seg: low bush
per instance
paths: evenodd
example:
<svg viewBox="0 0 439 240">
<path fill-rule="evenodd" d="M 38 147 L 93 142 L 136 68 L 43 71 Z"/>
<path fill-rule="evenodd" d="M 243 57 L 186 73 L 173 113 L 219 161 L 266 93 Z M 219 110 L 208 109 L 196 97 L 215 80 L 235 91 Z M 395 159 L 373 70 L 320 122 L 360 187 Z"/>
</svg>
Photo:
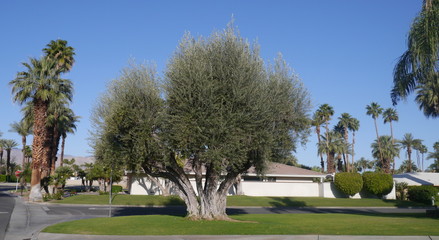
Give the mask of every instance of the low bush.
<svg viewBox="0 0 439 240">
<path fill-rule="evenodd" d="M 433 186 L 410 186 L 408 189 L 408 199 L 412 201 L 417 202 L 428 204 L 432 204 L 432 198 L 433 196 L 435 200 L 439 200 L 438 197 L 438 189 Z"/>
<path fill-rule="evenodd" d="M 6 182 L 6 175 L 1 175 L 0 173 L 0 182 Z"/>
<path fill-rule="evenodd" d="M 381 197 L 388 194 L 392 191 L 393 187 L 393 177 L 389 174 L 377 172 L 367 172 L 363 173 L 363 189 L 368 192 L 379 197 Z"/>
<path fill-rule="evenodd" d="M 123 188 L 122 186 L 118 185 L 113 185 L 112 188 L 112 193 L 117 193 L 122 192 Z"/>
<path fill-rule="evenodd" d="M 343 173 L 336 173 L 334 183 L 338 189 L 347 195 L 352 196 L 360 192 L 363 187 L 363 180 L 361 174 L 357 173 L 341 172 Z"/>
</svg>

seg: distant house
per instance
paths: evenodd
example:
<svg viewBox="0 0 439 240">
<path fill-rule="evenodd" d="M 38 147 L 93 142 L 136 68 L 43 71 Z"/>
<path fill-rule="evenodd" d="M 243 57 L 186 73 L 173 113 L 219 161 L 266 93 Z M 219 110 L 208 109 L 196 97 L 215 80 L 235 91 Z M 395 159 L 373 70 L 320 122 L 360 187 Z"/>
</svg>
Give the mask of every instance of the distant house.
<svg viewBox="0 0 439 240">
<path fill-rule="evenodd" d="M 414 172 L 416 173 L 409 173 L 397 174 L 393 175 L 394 181 L 398 183 L 402 182 L 406 182 L 409 186 L 417 186 L 426 185 L 439 186 L 439 173 L 418 172 Z"/>
<path fill-rule="evenodd" d="M 250 196 L 323 196 L 322 191 L 322 187 L 318 182 L 322 182 L 326 175 L 318 172 L 278 163 L 269 163 L 267 170 L 263 176 L 259 176 L 253 167 L 249 169 L 246 173 L 242 175 L 240 186 L 242 194 Z M 144 174 L 128 174 L 128 182 L 130 194 L 137 195 L 158 195 L 162 194 L 162 189 L 157 185 L 160 184 L 168 189 L 170 194 L 175 194 L 175 189 L 169 181 L 162 179 L 153 179 L 149 178 Z M 187 167 L 187 173 L 194 187 L 195 183 L 194 173 Z M 236 195 L 237 184 L 229 189 L 229 195 Z"/>
<path fill-rule="evenodd" d="M 332 182 L 325 182 L 326 174 L 278 163 L 270 163 L 267 170 L 263 176 L 259 176 L 253 167 L 249 169 L 246 173 L 241 175 L 241 181 L 230 188 L 228 194 L 231 195 L 237 195 L 237 191 L 244 195 L 251 196 L 295 197 L 323 197 L 328 198 L 347 197 L 339 191 Z M 168 180 L 157 178 L 149 178 L 144 174 L 128 174 L 128 180 L 129 192 L 133 195 L 162 195 L 164 189 L 170 194 L 176 194 L 177 189 Z M 195 175 L 190 168 L 186 168 L 186 172 L 195 190 Z M 395 199 L 394 191 L 385 198 L 389 199 Z M 354 198 L 362 198 L 358 193 Z"/>
</svg>

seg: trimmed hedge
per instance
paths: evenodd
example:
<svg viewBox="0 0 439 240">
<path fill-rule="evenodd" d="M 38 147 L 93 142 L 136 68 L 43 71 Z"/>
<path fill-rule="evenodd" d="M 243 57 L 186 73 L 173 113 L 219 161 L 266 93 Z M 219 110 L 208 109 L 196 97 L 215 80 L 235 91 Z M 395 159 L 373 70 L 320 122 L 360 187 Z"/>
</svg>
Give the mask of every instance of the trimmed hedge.
<svg viewBox="0 0 439 240">
<path fill-rule="evenodd" d="M 417 202 L 428 204 L 432 204 L 432 197 L 436 198 L 435 199 L 435 200 L 439 200 L 438 195 L 439 190 L 433 186 L 423 185 L 425 186 L 410 186 L 408 189 L 408 199 L 412 201 Z"/>
<path fill-rule="evenodd" d="M 393 187 L 393 179 L 392 175 L 384 173 L 376 172 L 364 172 L 363 175 L 363 189 L 370 193 L 375 195 L 379 197 L 381 197 L 388 194 L 392 191 Z"/>
<path fill-rule="evenodd" d="M 360 192 L 363 187 L 363 179 L 361 175 L 362 174 L 356 173 L 343 172 L 341 173 L 336 173 L 334 183 L 338 189 L 347 195 L 352 196 Z"/>
<path fill-rule="evenodd" d="M 4 175 L 0 174 L 0 182 L 6 182 L 6 175 Z"/>
</svg>

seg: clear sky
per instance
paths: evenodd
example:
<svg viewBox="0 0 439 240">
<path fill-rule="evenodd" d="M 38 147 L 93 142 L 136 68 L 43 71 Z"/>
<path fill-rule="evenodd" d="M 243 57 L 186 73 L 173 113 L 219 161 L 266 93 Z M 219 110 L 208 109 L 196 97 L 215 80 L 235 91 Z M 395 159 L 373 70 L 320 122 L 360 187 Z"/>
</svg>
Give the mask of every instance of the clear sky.
<svg viewBox="0 0 439 240">
<path fill-rule="evenodd" d="M 356 135 L 356 159 L 363 157 L 372 160 L 370 145 L 375 140 L 375 132 L 372 118 L 366 115 L 365 107 L 373 101 L 378 102 L 383 108 L 391 107 L 390 93 L 393 68 L 398 58 L 406 49 L 407 34 L 412 21 L 421 8 L 422 0 L 332 0 L 301 1 L 297 0 L 273 1 L 250 0 L 202 1 L 111 1 L 0 1 L 0 8 L 0 129 L 3 133 L 3 138 L 14 139 L 20 144 L 20 137 L 15 133 L 8 132 L 10 123 L 21 120 L 20 106 L 11 102 L 11 88 L 8 84 L 22 68 L 21 62 L 27 61 L 29 57 L 40 57 L 45 46 L 50 40 L 65 39 L 76 51 L 76 63 L 70 73 L 65 76 L 74 82 L 75 92 L 72 108 L 81 118 L 75 135 L 69 135 L 67 139 L 66 154 L 81 156 L 92 155 L 87 140 L 90 129 L 89 116 L 98 96 L 104 91 L 107 83 L 118 76 L 121 69 L 127 66 L 131 57 L 139 62 L 150 61 L 156 63 L 157 69 L 162 77 L 168 60 L 175 50 L 180 39 L 187 30 L 196 36 L 207 36 L 214 31 L 223 29 L 233 16 L 242 36 L 251 42 L 257 41 L 261 47 L 261 55 L 265 61 L 272 61 L 280 51 L 288 63 L 300 77 L 311 94 L 314 111 L 320 104 L 327 103 L 333 106 L 335 113 L 331 124 L 336 123 L 341 113 L 346 112 L 360 120 L 360 128 Z M 430 151 L 434 142 L 439 140 L 438 119 L 426 119 L 411 97 L 407 102 L 402 102 L 395 107 L 399 113 L 400 121 L 394 124 L 395 138 L 401 138 L 406 133 L 412 133 L 415 138 L 422 139 Z M 316 150 L 316 135 L 312 133 L 306 146 L 298 148 L 297 156 L 300 163 L 311 166 L 320 165 Z M 379 133 L 390 135 L 390 128 L 379 119 Z M 401 157 L 405 159 L 405 154 L 401 151 Z"/>
</svg>

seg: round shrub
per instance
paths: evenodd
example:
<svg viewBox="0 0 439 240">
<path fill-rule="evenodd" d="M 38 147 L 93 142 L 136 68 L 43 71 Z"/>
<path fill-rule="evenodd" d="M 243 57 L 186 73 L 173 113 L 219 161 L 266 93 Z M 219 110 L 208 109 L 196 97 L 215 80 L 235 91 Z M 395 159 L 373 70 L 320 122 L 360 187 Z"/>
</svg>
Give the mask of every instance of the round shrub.
<svg viewBox="0 0 439 240">
<path fill-rule="evenodd" d="M 363 180 L 361 174 L 357 173 L 341 172 L 343 173 L 336 173 L 334 183 L 338 189 L 347 195 L 352 196 L 361 191 L 361 190 L 363 186 Z"/>
<path fill-rule="evenodd" d="M 438 189 L 433 186 L 410 186 L 408 189 L 408 196 L 409 200 L 416 202 L 424 203 L 427 204 L 431 204 L 432 202 L 432 197 L 436 198 L 435 199 L 435 200 L 439 200 L 437 195 L 438 193 Z"/>
<path fill-rule="evenodd" d="M 393 187 L 393 177 L 389 174 L 377 172 L 367 172 L 363 173 L 363 187 L 366 191 L 379 197 L 381 197 L 388 194 L 392 191 Z"/>
</svg>

